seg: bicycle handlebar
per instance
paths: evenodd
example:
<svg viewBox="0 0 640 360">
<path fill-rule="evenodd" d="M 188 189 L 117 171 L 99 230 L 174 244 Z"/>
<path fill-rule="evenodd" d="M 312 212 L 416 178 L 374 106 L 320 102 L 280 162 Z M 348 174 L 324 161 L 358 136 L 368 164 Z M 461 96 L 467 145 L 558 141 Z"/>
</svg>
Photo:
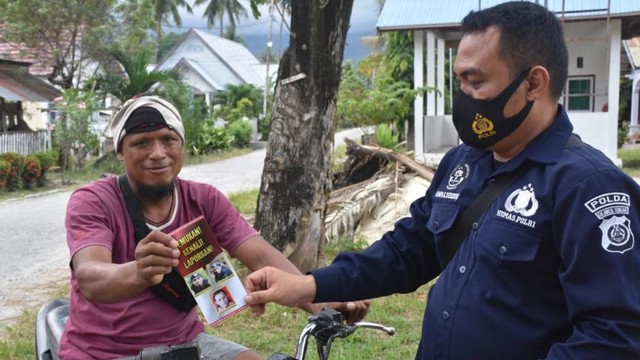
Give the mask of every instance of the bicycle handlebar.
<svg viewBox="0 0 640 360">
<path fill-rule="evenodd" d="M 297 345 L 295 359 L 300 360 L 305 359 L 308 340 L 310 335 L 316 339 L 317 350 L 321 360 L 328 359 L 329 354 L 332 341 L 336 338 L 344 338 L 352 334 L 359 328 L 365 328 L 383 331 L 389 335 L 395 335 L 395 328 L 389 327 L 379 324 L 368 322 L 358 322 L 351 325 L 346 324 L 343 314 L 335 310 L 328 308 L 324 308 L 309 318 L 309 322 L 302 331 Z"/>
</svg>

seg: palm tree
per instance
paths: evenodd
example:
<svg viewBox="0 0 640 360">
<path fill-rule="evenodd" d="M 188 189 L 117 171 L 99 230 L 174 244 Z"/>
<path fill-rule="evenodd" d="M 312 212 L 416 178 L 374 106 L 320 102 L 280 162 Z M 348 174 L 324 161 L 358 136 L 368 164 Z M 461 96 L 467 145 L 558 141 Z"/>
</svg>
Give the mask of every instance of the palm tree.
<svg viewBox="0 0 640 360">
<path fill-rule="evenodd" d="M 180 27 L 182 23 L 178 8 L 183 6 L 187 11 L 188 13 L 192 13 L 192 8 L 186 0 L 153 0 L 154 5 L 155 9 L 155 18 L 157 27 L 156 30 L 158 39 L 160 39 L 162 35 L 162 24 L 167 22 L 170 13 L 176 25 Z"/>
<path fill-rule="evenodd" d="M 124 101 L 136 95 L 149 92 L 153 86 L 158 83 L 162 83 L 178 79 L 178 75 L 170 71 L 148 71 L 148 67 L 153 57 L 153 52 L 148 48 L 143 47 L 132 55 L 121 49 L 112 50 L 108 53 L 122 66 L 125 76 L 110 73 L 104 76 L 99 76 L 96 80 L 96 87 L 106 93 L 110 93 Z"/>
<path fill-rule="evenodd" d="M 227 39 L 241 44 L 246 45 L 244 38 L 237 33 L 235 24 L 228 25 L 224 33 L 223 37 Z"/>
<path fill-rule="evenodd" d="M 213 26 L 217 17 L 220 19 L 220 35 L 222 38 L 224 31 L 223 22 L 225 13 L 229 18 L 231 24 L 235 26 L 237 20 L 239 20 L 241 15 L 246 17 L 247 13 L 247 9 L 237 0 L 195 0 L 194 6 L 200 5 L 206 2 L 209 2 L 205 10 L 204 14 L 207 18 L 207 24 L 209 27 Z"/>
</svg>

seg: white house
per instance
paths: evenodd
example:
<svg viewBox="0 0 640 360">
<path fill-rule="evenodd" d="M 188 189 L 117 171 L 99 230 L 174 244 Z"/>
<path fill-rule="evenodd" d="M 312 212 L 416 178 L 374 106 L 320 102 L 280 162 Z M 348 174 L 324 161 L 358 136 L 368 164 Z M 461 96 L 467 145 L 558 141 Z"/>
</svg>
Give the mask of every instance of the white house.
<svg viewBox="0 0 640 360">
<path fill-rule="evenodd" d="M 622 40 L 631 38 L 638 29 L 640 17 L 640 1 L 604 0 L 546 0 L 536 1 L 556 13 L 563 23 L 569 52 L 569 78 L 560 102 L 564 105 L 574 126 L 574 131 L 580 135 L 584 141 L 599 149 L 620 166 L 621 162 L 617 155 L 617 127 L 619 107 L 619 89 L 621 74 L 626 72 L 627 57 L 623 56 Z M 463 17 L 473 10 L 490 7 L 506 1 L 502 0 L 460 0 L 452 1 L 430 0 L 386 0 L 377 23 L 378 31 L 390 31 L 405 30 L 414 32 L 414 83 L 418 86 L 424 85 L 437 88 L 443 93 L 453 87 L 445 84 L 445 72 L 451 72 L 451 61 L 446 67 L 445 58 L 453 58 L 457 44 L 461 38 L 459 24 Z M 414 150 L 416 154 L 422 154 L 438 148 L 457 145 L 459 141 L 451 120 L 451 115 L 445 112 L 445 97 L 432 92 L 415 99 L 415 119 Z"/>
<path fill-rule="evenodd" d="M 202 96 L 207 104 L 211 104 L 211 98 L 214 93 L 224 89 L 225 85 L 251 84 L 259 88 L 264 88 L 267 83 L 267 67 L 263 64 L 242 44 L 199 30 L 191 28 L 184 36 L 164 57 L 157 65 L 155 70 L 175 70 L 179 73 L 182 80 L 189 85 L 196 96 Z M 277 64 L 269 64 L 269 75 L 270 79 L 277 71 Z"/>
</svg>

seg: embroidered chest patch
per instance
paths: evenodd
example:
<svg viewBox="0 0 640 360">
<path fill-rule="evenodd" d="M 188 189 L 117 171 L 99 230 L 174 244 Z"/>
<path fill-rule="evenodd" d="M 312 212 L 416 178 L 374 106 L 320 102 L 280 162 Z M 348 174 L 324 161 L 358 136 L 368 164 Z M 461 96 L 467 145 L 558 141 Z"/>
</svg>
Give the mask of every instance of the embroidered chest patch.
<svg viewBox="0 0 640 360">
<path fill-rule="evenodd" d="M 463 181 L 469 177 L 470 171 L 470 166 L 466 163 L 457 166 L 450 175 L 446 185 L 446 190 L 450 191 L 438 191 L 435 193 L 435 197 L 449 199 L 453 200 L 457 200 L 460 194 L 456 192 L 451 192 L 451 190 L 456 190 Z"/>
<path fill-rule="evenodd" d="M 601 245 L 607 251 L 612 252 L 623 253 L 633 248 L 634 244 L 634 235 L 631 230 L 630 221 L 626 215 L 629 215 L 630 202 L 630 198 L 628 194 L 615 192 L 613 193 L 606 193 L 595 197 L 584 203 L 585 207 L 600 220 L 602 221 L 598 228 L 602 231 Z"/>
<path fill-rule="evenodd" d="M 535 214 L 540 206 L 536 198 L 534 189 L 531 183 L 513 191 L 507 198 L 504 204 L 504 210 L 498 209 L 496 216 L 531 228 L 535 228 L 536 224 L 535 220 L 529 218 Z"/>
</svg>

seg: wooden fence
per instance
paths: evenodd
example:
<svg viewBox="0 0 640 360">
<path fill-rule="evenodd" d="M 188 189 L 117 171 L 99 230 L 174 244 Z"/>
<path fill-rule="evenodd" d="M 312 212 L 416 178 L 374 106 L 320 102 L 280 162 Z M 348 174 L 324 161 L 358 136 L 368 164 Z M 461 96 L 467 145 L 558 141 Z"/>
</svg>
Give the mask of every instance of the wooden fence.
<svg viewBox="0 0 640 360">
<path fill-rule="evenodd" d="M 14 152 L 25 156 L 40 152 L 45 152 L 51 150 L 51 137 L 49 132 L 45 130 L 32 132 L 22 131 L 0 133 L 0 153 Z"/>
</svg>

